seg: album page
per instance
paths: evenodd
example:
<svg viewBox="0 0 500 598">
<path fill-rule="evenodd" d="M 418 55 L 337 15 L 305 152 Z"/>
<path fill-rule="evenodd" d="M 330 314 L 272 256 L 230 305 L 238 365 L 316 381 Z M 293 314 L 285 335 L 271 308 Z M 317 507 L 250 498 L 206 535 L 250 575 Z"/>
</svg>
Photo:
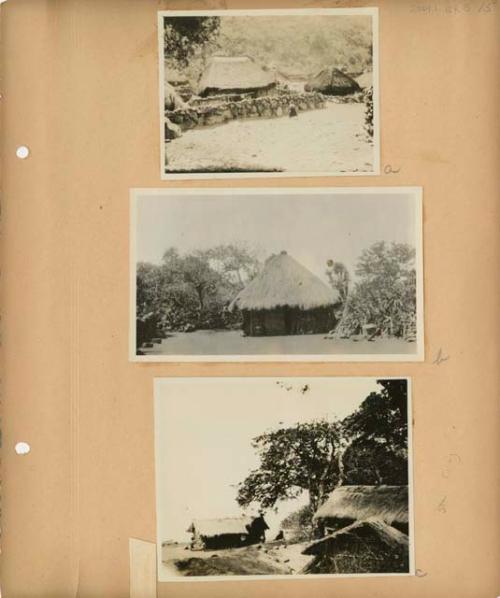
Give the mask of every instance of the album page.
<svg viewBox="0 0 500 598">
<path fill-rule="evenodd" d="M 500 594 L 500 423 L 499 419 L 500 117 L 500 7 L 496 0 L 406 0 L 277 2 L 226 0 L 4 0 L 1 4 L 1 306 L 2 312 L 1 591 L 4 598 L 41 597 L 269 598 L 278 596 L 478 598 Z"/>
</svg>

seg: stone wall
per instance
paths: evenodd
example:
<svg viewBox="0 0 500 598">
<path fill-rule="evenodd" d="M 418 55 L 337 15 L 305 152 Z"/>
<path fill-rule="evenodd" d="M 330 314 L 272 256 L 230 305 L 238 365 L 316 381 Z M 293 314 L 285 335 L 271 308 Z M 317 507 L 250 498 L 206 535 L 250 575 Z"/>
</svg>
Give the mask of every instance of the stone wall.
<svg viewBox="0 0 500 598">
<path fill-rule="evenodd" d="M 238 101 L 229 101 L 222 105 L 204 105 L 194 106 L 184 109 L 179 109 L 165 112 L 166 120 L 167 140 L 179 135 L 169 136 L 168 132 L 171 122 L 183 131 L 192 128 L 222 124 L 235 119 L 258 118 L 268 118 L 288 116 L 294 108 L 296 112 L 324 108 L 325 99 L 323 95 L 315 92 L 308 93 L 287 93 L 257 98 L 249 98 Z"/>
</svg>

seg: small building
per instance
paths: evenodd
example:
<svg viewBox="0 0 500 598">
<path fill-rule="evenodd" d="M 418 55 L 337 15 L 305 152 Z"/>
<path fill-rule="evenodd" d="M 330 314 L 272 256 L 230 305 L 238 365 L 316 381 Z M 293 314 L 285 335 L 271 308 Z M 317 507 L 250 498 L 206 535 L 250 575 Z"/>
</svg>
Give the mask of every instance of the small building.
<svg viewBox="0 0 500 598">
<path fill-rule="evenodd" d="M 283 251 L 268 258 L 261 273 L 250 282 L 235 298 L 229 306 L 230 310 L 237 308 L 243 313 L 243 330 L 246 335 L 253 336 L 291 335 L 325 333 L 331 330 L 335 323 L 334 307 L 339 303 L 339 294 L 289 255 Z"/>
<path fill-rule="evenodd" d="M 367 520 L 355 522 L 330 535 L 311 543 L 303 550 L 302 555 L 312 555 L 313 558 L 306 566 L 302 572 L 312 574 L 394 573 L 400 573 L 409 572 L 409 539 L 407 535 L 380 520 Z"/>
<path fill-rule="evenodd" d="M 280 83 L 285 86 L 290 90 L 299 93 L 303 93 L 308 79 L 307 75 L 297 72 L 291 72 L 285 71 L 276 68 L 274 71 L 276 75 L 276 80 Z"/>
<path fill-rule="evenodd" d="M 343 96 L 360 92 L 361 88 L 357 82 L 347 74 L 336 68 L 330 67 L 322 70 L 310 79 L 305 87 L 305 91 L 314 91 L 319 92 L 325 95 L 338 96 Z"/>
<path fill-rule="evenodd" d="M 408 486 L 389 486 L 385 485 L 375 486 L 354 485 L 352 486 L 341 486 L 333 491 L 328 498 L 318 509 L 312 518 L 318 525 L 323 535 L 334 532 L 350 525 L 357 521 L 366 520 L 377 520 L 395 528 L 408 535 L 409 508 L 408 501 Z"/>
<path fill-rule="evenodd" d="M 256 96 L 266 95 L 276 87 L 276 77 L 273 73 L 264 69 L 247 56 L 213 56 L 202 74 L 198 86 L 198 94 L 203 97 L 225 94 L 233 94 L 250 93 Z"/>
<path fill-rule="evenodd" d="M 262 514 L 257 517 L 232 517 L 212 519 L 203 519 L 193 520 L 187 531 L 192 534 L 191 546 L 191 550 L 216 549 L 232 548 L 256 544 L 265 541 L 265 531 L 269 529 Z"/>
</svg>

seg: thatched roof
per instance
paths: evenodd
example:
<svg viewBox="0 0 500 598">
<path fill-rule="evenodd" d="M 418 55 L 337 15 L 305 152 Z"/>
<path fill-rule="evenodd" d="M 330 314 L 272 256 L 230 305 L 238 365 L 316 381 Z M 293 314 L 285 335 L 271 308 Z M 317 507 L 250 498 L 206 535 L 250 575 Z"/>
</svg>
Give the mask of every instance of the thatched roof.
<svg viewBox="0 0 500 598">
<path fill-rule="evenodd" d="M 242 310 L 271 309 L 282 306 L 297 307 L 303 309 L 310 309 L 335 305 L 339 300 L 339 295 L 316 276 L 290 256 L 284 251 L 279 254 L 271 256 L 266 262 L 262 272 L 247 285 L 236 297 L 230 305 L 230 309 L 237 307 Z"/>
<path fill-rule="evenodd" d="M 252 524 L 252 519 L 248 517 L 226 517 L 228 518 L 205 519 L 195 519 L 186 531 L 193 533 L 195 531 L 202 536 L 214 536 L 228 534 L 248 534 L 248 526 Z"/>
<path fill-rule="evenodd" d="M 371 87 L 373 84 L 373 75 L 372 71 L 366 71 L 358 77 L 357 76 L 356 81 L 362 90 Z"/>
<path fill-rule="evenodd" d="M 364 544 L 369 545 L 372 549 L 375 547 L 392 550 L 397 549 L 407 550 L 409 545 L 409 539 L 407 535 L 381 521 L 375 520 L 358 521 L 332 534 L 313 542 L 306 547 L 302 553 L 309 555 L 320 555 L 336 553 Z"/>
<path fill-rule="evenodd" d="M 341 486 L 333 491 L 327 500 L 316 512 L 314 516 L 315 520 L 327 518 L 342 518 L 358 520 L 378 519 L 390 525 L 395 522 L 402 523 L 408 523 L 408 486 Z"/>
<path fill-rule="evenodd" d="M 248 56 L 216 56 L 211 59 L 209 64 L 200 78 L 198 94 L 202 94 L 208 90 L 235 90 L 256 89 L 269 87 L 275 83 L 275 75 L 267 70 L 267 72 L 258 65 Z"/>
<path fill-rule="evenodd" d="M 361 89 L 357 82 L 348 75 L 336 68 L 327 68 L 322 70 L 308 81 L 306 88 L 309 91 L 317 91 L 327 93 L 353 93 Z"/>
</svg>

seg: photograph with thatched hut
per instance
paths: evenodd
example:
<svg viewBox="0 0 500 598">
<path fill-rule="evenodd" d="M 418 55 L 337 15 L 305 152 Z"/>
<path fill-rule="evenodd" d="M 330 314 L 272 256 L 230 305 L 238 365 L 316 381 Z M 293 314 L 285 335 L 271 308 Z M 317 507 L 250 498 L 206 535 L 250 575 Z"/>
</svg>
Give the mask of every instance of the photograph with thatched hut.
<svg viewBox="0 0 500 598">
<path fill-rule="evenodd" d="M 290 189 L 246 189 L 134 190 L 132 194 L 131 246 L 131 359 L 139 361 L 338 360 L 422 360 L 423 351 L 421 211 L 420 188 Z"/>
<path fill-rule="evenodd" d="M 160 11 L 159 16 L 160 97 L 162 146 L 161 169 L 163 179 L 207 177 L 317 175 L 379 174 L 378 77 L 378 8 L 340 9 L 172 11 Z"/>
<path fill-rule="evenodd" d="M 158 581 L 270 576 L 293 577 L 363 575 L 407 575 L 413 573 L 413 542 L 411 433 L 407 422 L 411 421 L 410 381 L 405 378 L 208 378 L 155 378 L 155 440 Z"/>
</svg>

